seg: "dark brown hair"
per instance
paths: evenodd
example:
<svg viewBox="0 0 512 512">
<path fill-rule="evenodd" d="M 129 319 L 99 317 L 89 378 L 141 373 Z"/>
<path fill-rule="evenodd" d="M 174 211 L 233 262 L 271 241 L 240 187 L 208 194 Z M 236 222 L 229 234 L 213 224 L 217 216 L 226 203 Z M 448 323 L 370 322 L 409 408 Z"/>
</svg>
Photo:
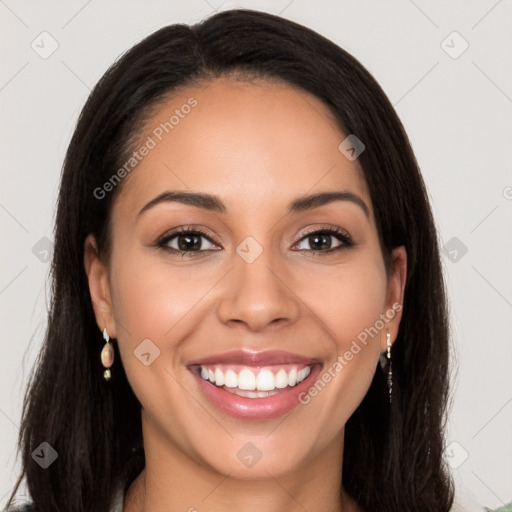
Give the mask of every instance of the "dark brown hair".
<svg viewBox="0 0 512 512">
<path fill-rule="evenodd" d="M 403 314 L 397 339 L 393 346 L 393 402 L 388 404 L 385 374 L 378 369 L 367 394 L 346 425 L 342 485 L 365 511 L 387 511 L 448 512 L 453 502 L 453 482 L 442 458 L 448 394 L 449 332 L 445 292 L 436 231 L 424 183 L 404 128 L 386 95 L 368 71 L 350 54 L 310 29 L 272 14 L 242 9 L 220 12 L 193 26 L 177 24 L 164 27 L 137 44 L 112 65 L 92 91 L 80 115 L 64 163 L 56 218 L 54 254 L 51 268 L 52 296 L 45 339 L 25 396 L 19 440 L 23 467 L 9 504 L 24 477 L 38 512 L 107 512 L 117 486 L 126 489 L 144 467 L 140 407 L 120 364 L 109 383 L 104 381 L 99 356 L 103 342 L 96 323 L 84 267 L 84 240 L 92 232 L 98 241 L 100 254 L 108 255 L 110 211 L 118 190 L 99 201 L 94 194 L 124 163 L 147 115 L 168 93 L 214 78 L 236 74 L 282 81 L 315 95 L 329 107 L 345 134 L 355 134 L 366 146 L 358 159 L 369 187 L 384 260 L 389 271 L 391 249 L 404 244 L 408 258 Z M 31 453 L 44 440 L 58 452 L 58 459 L 45 470 L 33 461 Z M 115 339 L 116 360 L 121 360 Z"/>
</svg>

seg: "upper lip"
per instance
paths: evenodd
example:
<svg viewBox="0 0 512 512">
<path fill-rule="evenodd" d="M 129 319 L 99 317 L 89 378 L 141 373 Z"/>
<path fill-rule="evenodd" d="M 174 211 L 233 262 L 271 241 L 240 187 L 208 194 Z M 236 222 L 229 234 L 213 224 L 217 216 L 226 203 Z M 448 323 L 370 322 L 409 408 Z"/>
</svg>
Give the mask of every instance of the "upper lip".
<svg viewBox="0 0 512 512">
<path fill-rule="evenodd" d="M 189 366 L 193 365 L 224 364 L 237 364 L 249 366 L 261 366 L 294 363 L 308 365 L 314 365 L 320 361 L 310 358 L 289 352 L 278 350 L 255 351 L 243 350 L 234 350 L 228 352 L 212 355 L 189 362 Z"/>
</svg>

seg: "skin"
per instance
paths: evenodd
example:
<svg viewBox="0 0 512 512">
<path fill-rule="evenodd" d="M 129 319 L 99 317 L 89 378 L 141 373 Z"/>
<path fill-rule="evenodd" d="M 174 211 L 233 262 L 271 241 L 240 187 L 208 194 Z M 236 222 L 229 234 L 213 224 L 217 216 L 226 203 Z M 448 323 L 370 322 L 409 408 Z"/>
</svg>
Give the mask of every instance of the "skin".
<svg viewBox="0 0 512 512">
<path fill-rule="evenodd" d="M 393 250 L 393 271 L 387 279 L 368 189 L 357 160 L 349 161 L 337 148 L 345 138 L 327 107 L 317 97 L 283 84 L 237 82 L 219 78 L 205 87 L 189 88 L 160 105 L 141 134 L 141 141 L 192 96 L 199 104 L 144 158 L 125 181 L 112 211 L 113 243 L 109 265 L 98 256 L 93 235 L 86 239 L 85 266 L 98 327 L 116 338 L 130 385 L 141 403 L 146 467 L 128 490 L 123 512 L 144 512 L 165 510 L 252 511 L 359 511 L 348 495 L 341 493 L 344 425 L 365 396 L 377 367 L 379 354 L 386 350 L 386 331 L 396 340 L 402 311 L 398 312 L 310 402 L 277 419 L 258 421 L 237 420 L 222 413 L 203 396 L 186 364 L 191 360 L 241 348 L 256 350 L 280 349 L 320 360 L 327 370 L 349 349 L 353 340 L 395 304 L 402 304 L 406 272 L 406 254 L 404 246 Z M 213 240 L 201 239 L 202 249 L 218 249 L 189 259 L 155 247 L 156 241 L 176 227 L 199 225 Z M 177 203 L 160 203 L 137 217 L 144 205 L 166 190 L 203 192 L 218 195 L 227 206 L 224 214 Z M 308 211 L 286 214 L 289 202 L 305 194 L 342 190 L 356 194 L 368 205 L 369 217 L 352 201 L 336 201 Z M 314 255 L 304 229 L 327 226 L 344 229 L 357 245 Z M 147 367 L 132 353 L 144 339 L 150 339 L 162 353 Z M 236 253 L 237 246 L 250 235 L 264 250 L 250 265 Z M 261 451 L 262 458 L 249 469 L 237 459 L 237 452 L 249 441 Z M 333 248 L 343 244 L 334 235 L 330 239 Z M 168 243 L 177 249 L 179 237 Z"/>
</svg>

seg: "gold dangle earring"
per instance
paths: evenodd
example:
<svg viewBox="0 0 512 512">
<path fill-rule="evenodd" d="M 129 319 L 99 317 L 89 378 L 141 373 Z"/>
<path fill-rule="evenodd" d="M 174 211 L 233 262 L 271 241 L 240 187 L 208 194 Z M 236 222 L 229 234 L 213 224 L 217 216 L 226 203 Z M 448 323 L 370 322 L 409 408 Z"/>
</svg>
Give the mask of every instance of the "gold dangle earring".
<svg viewBox="0 0 512 512">
<path fill-rule="evenodd" d="M 389 331 L 387 333 L 387 351 L 388 369 L 387 382 L 389 393 L 389 403 L 393 402 L 392 401 L 392 372 L 391 351 L 391 343 L 390 339 L 391 337 Z"/>
<path fill-rule="evenodd" d="M 106 327 L 103 332 L 103 337 L 106 342 L 101 352 L 101 360 L 102 364 L 106 369 L 103 374 L 105 380 L 109 381 L 111 377 L 110 367 L 111 367 L 114 361 L 114 351 L 112 346 L 109 342 L 110 338 L 107 332 Z"/>
</svg>

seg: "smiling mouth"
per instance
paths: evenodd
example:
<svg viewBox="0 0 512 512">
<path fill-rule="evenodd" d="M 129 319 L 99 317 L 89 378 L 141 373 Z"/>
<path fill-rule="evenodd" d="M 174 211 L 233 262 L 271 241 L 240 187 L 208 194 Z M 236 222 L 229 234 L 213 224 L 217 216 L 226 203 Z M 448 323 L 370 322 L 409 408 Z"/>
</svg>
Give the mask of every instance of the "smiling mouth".
<svg viewBox="0 0 512 512">
<path fill-rule="evenodd" d="M 221 413 L 242 420 L 262 421 L 273 419 L 288 413 L 301 404 L 300 397 L 307 391 L 311 384 L 321 373 L 324 364 L 317 359 L 279 350 L 267 350 L 255 351 L 239 349 L 190 361 L 187 367 L 192 374 L 203 397 Z"/>
<path fill-rule="evenodd" d="M 269 365 L 262 367 L 255 367 L 240 365 L 230 365 L 211 364 L 207 365 L 193 365 L 190 369 L 204 380 L 225 391 L 238 396 L 252 399 L 263 398 L 276 395 L 294 388 L 309 376 L 314 365 L 292 364 Z"/>
</svg>

